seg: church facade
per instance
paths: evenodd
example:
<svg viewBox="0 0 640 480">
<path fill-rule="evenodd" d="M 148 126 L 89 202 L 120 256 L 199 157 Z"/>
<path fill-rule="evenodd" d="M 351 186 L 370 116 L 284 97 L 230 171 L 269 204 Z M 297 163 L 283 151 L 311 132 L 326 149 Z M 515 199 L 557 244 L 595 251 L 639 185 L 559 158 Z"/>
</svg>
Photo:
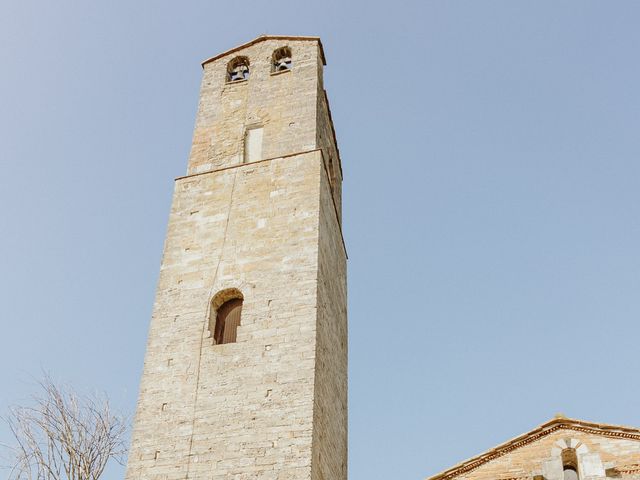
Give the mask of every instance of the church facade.
<svg viewBox="0 0 640 480">
<path fill-rule="evenodd" d="M 347 476 L 347 353 L 346 254 L 341 225 L 341 163 L 322 76 L 325 60 L 321 41 L 314 37 L 263 36 L 205 61 L 196 122 L 186 175 L 176 179 L 158 285 L 149 333 L 126 476 L 127 480 L 279 479 L 345 480 Z"/>
<path fill-rule="evenodd" d="M 439 474 L 433 476 L 428 480 L 640 480 L 640 429 L 620 426 L 594 423 L 559 416 L 533 430 L 506 442 L 482 454 L 461 463 Z"/>
</svg>

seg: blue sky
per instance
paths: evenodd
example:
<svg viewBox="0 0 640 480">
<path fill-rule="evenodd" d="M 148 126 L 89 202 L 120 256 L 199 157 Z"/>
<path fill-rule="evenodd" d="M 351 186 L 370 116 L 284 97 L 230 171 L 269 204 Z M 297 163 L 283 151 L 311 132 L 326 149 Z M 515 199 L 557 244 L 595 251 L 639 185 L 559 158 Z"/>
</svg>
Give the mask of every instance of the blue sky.
<svg viewBox="0 0 640 480">
<path fill-rule="evenodd" d="M 184 173 L 191 139 L 203 59 L 263 34 L 321 35 L 328 60 L 325 77 L 343 161 L 345 237 L 349 253 L 350 389 L 350 480 L 426 477 L 544 422 L 558 412 L 588 420 L 640 426 L 640 319 L 640 135 L 639 2 L 590 0 L 354 2 L 323 1 L 217 2 L 205 1 L 7 2 L 0 3 L 0 232 L 0 296 L 2 327 L 0 344 L 0 411 L 27 398 L 42 369 L 80 389 L 105 391 L 119 407 L 133 414 L 174 179 Z M 122 469 L 113 467 L 105 480 L 122 478 Z M 0 427 L 0 441 L 7 440 L 7 430 Z"/>
</svg>

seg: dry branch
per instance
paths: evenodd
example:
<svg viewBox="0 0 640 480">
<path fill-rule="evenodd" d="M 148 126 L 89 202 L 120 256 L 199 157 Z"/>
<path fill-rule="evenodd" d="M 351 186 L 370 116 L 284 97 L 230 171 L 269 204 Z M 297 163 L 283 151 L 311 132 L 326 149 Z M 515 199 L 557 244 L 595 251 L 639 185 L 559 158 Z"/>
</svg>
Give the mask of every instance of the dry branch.
<svg viewBox="0 0 640 480">
<path fill-rule="evenodd" d="M 7 447 L 11 461 L 9 469 L 9 480 L 98 480 L 104 471 L 108 462 L 112 459 L 122 464 L 126 451 L 124 438 L 127 430 L 127 422 L 123 417 L 112 412 L 107 397 L 81 396 L 70 389 L 57 386 L 48 376 L 40 383 L 41 393 L 33 398 L 33 405 L 13 407 L 5 419 L 15 439 L 15 445 Z"/>
</svg>

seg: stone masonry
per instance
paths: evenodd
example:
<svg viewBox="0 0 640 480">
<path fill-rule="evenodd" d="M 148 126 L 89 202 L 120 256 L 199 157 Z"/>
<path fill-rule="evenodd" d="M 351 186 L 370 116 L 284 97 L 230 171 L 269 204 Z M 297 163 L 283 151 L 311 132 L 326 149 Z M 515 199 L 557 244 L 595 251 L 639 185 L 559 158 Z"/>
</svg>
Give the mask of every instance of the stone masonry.
<svg viewBox="0 0 640 480">
<path fill-rule="evenodd" d="M 341 163 L 322 79 L 324 56 L 319 38 L 265 36 L 205 61 L 201 93 L 187 175 L 176 180 L 155 303 L 150 328 L 126 476 L 126 480 L 181 480 L 186 479 L 347 480 L 347 362 L 346 253 L 341 230 Z M 244 302 L 236 342 L 214 345 L 209 326 L 216 295 L 229 289 L 241 293 Z M 246 163 L 245 136 L 248 128 L 263 128 L 261 159 Z M 249 60 L 249 79 L 228 83 L 228 64 L 239 55 Z M 292 66 L 287 71 L 272 72 L 272 53 L 283 45 L 291 50 Z"/>
</svg>

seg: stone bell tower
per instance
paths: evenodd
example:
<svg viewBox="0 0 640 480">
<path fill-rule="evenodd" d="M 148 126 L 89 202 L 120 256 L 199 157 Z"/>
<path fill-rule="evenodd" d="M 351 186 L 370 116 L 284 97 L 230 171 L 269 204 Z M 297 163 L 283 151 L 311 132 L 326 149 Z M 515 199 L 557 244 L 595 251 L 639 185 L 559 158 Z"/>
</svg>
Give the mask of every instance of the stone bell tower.
<svg viewBox="0 0 640 480">
<path fill-rule="evenodd" d="M 341 480 L 347 479 L 347 350 L 346 253 L 341 230 L 341 165 L 322 76 L 325 60 L 319 37 L 263 36 L 205 61 L 198 112 L 187 174 L 176 181 L 149 336 L 126 476 L 127 480 L 284 479 Z"/>
</svg>

